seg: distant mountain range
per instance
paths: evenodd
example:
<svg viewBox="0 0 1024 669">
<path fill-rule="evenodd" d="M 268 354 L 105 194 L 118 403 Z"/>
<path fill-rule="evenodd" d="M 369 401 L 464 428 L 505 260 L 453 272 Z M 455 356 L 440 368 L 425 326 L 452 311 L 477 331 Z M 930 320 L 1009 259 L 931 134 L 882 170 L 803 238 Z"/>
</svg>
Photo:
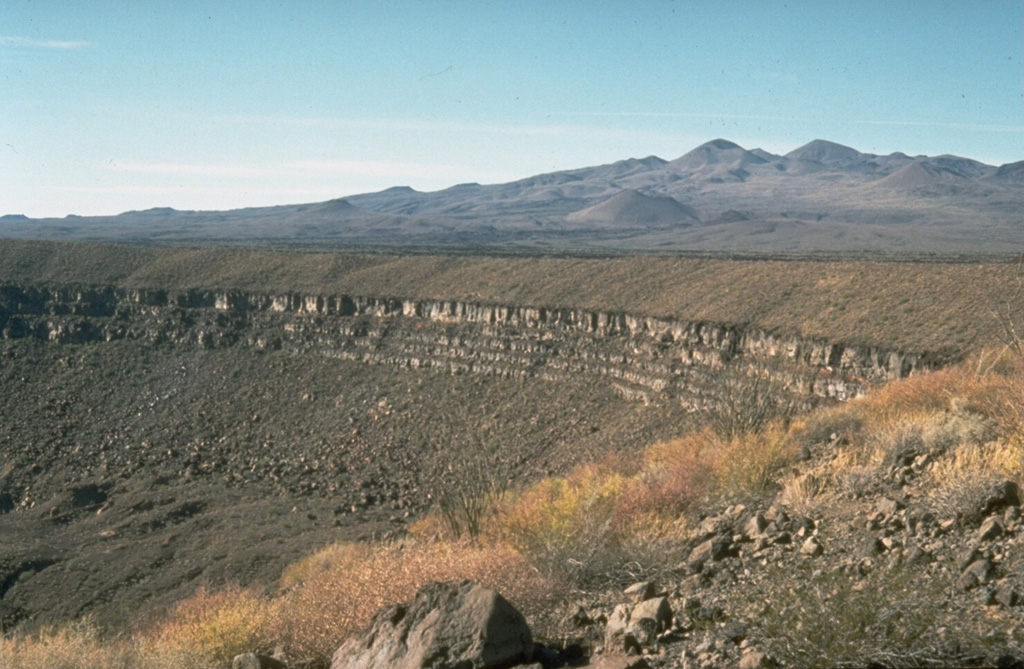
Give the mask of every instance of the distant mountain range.
<svg viewBox="0 0 1024 669">
<path fill-rule="evenodd" d="M 0 216 L 0 237 L 157 243 L 204 243 L 487 248 L 491 249 L 829 252 L 1020 253 L 1024 248 L 1024 160 L 996 167 L 958 156 L 873 155 L 824 140 L 815 140 L 783 156 L 716 138 L 671 161 L 651 157 L 540 175 L 500 185 L 463 184 L 430 193 L 402 187 L 320 203 L 219 211 L 180 211 L 164 208 L 128 212 L 116 216 L 33 219 L 15 215 Z"/>
</svg>

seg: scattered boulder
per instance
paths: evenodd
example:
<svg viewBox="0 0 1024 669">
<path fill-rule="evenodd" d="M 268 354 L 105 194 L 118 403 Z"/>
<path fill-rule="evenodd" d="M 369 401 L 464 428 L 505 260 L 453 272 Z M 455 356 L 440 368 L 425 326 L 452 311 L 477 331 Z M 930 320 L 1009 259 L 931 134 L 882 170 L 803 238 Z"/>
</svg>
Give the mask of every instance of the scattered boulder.
<svg viewBox="0 0 1024 669">
<path fill-rule="evenodd" d="M 618 656 L 602 656 L 591 660 L 592 661 L 586 666 L 590 669 L 650 669 L 650 665 L 645 658 Z"/>
<path fill-rule="evenodd" d="M 609 617 L 605 627 L 605 632 L 604 643 L 606 651 L 611 652 L 626 652 L 626 643 L 625 638 L 628 628 L 630 620 L 630 613 L 629 606 L 625 604 L 620 604 L 615 607 Z"/>
<path fill-rule="evenodd" d="M 628 596 L 633 602 L 641 602 L 653 598 L 657 592 L 656 584 L 652 581 L 643 581 L 634 584 L 625 589 L 624 594 Z"/>
<path fill-rule="evenodd" d="M 255 653 L 247 653 L 236 656 L 233 660 L 232 665 L 232 669 L 285 669 L 285 665 L 275 658 Z"/>
<path fill-rule="evenodd" d="M 912 546 L 904 551 L 903 556 L 904 562 L 909 565 L 918 566 L 930 564 L 934 559 L 931 553 L 919 546 Z"/>
<path fill-rule="evenodd" d="M 608 620 L 605 630 L 605 650 L 610 653 L 638 653 L 655 642 L 659 633 L 672 627 L 673 613 L 667 597 L 656 597 L 639 603 L 632 610 L 626 603 L 616 606 Z"/>
<path fill-rule="evenodd" d="M 724 624 L 721 630 L 722 636 L 732 642 L 738 644 L 746 638 L 748 627 L 745 623 L 738 621 L 733 621 Z"/>
<path fill-rule="evenodd" d="M 1003 582 L 995 590 L 993 599 L 998 603 L 1006 607 L 1012 607 L 1020 603 L 1021 598 L 1011 584 Z"/>
<path fill-rule="evenodd" d="M 813 557 L 816 557 L 820 555 L 824 552 L 824 547 L 817 538 L 813 536 L 804 541 L 800 549 L 800 553 L 806 555 Z"/>
<path fill-rule="evenodd" d="M 646 600 L 637 605 L 633 610 L 630 617 L 631 621 L 643 619 L 649 619 L 655 621 L 658 631 L 664 631 L 671 627 L 673 619 L 673 613 L 668 600 L 665 596 Z"/>
<path fill-rule="evenodd" d="M 754 513 L 746 523 L 743 528 L 743 533 L 748 537 L 753 538 L 758 537 L 763 535 L 769 523 L 761 513 Z"/>
<path fill-rule="evenodd" d="M 991 516 L 983 522 L 976 535 L 976 540 L 980 542 L 988 541 L 1002 536 L 1005 532 L 1005 526 L 1001 518 L 995 516 Z"/>
<path fill-rule="evenodd" d="M 714 537 L 703 542 L 696 546 L 691 552 L 686 563 L 693 572 L 700 572 L 706 562 L 711 561 L 718 561 L 728 556 L 730 550 L 731 542 L 727 539 L 723 537 Z"/>
<path fill-rule="evenodd" d="M 769 667 L 775 666 L 775 663 L 770 657 L 764 653 L 756 650 L 748 650 L 743 655 L 738 665 L 738 669 L 765 669 Z"/>
<path fill-rule="evenodd" d="M 588 612 L 582 606 L 578 606 L 576 610 L 568 617 L 567 621 L 572 627 L 579 628 L 591 625 L 595 622 L 590 616 Z"/>
<path fill-rule="evenodd" d="M 857 555 L 862 558 L 869 558 L 880 554 L 886 551 L 886 546 L 878 537 L 872 537 L 863 543 Z"/>
<path fill-rule="evenodd" d="M 625 642 L 625 651 L 641 654 L 644 648 L 651 646 L 656 641 L 659 630 L 658 625 L 652 618 L 641 618 L 631 619 L 624 638 Z"/>
<path fill-rule="evenodd" d="M 1007 507 L 1020 507 L 1022 504 L 1022 497 L 1020 488 L 1016 482 L 1007 480 L 994 487 L 985 503 L 983 511 L 986 515 L 998 511 L 1000 511 Z"/>
<path fill-rule="evenodd" d="M 957 582 L 957 587 L 961 590 L 966 591 L 978 586 L 983 585 L 989 581 L 994 571 L 993 564 L 987 559 L 980 559 L 970 564 L 961 574 Z"/>
<path fill-rule="evenodd" d="M 983 557 L 982 553 L 977 546 L 969 546 L 960 553 L 957 559 L 958 569 L 962 572 L 968 568 L 969 566 Z"/>
<path fill-rule="evenodd" d="M 883 497 L 876 504 L 875 509 L 879 512 L 883 513 L 885 516 L 890 517 L 894 515 L 899 511 L 905 508 L 905 504 L 901 501 Z"/>
<path fill-rule="evenodd" d="M 533 654 L 532 634 L 522 614 L 495 591 L 468 581 L 429 584 L 421 589 L 411 601 L 378 612 L 363 632 L 345 642 L 334 654 L 330 669 L 419 669 L 449 667 L 463 669 L 502 669 L 530 662 Z"/>
</svg>

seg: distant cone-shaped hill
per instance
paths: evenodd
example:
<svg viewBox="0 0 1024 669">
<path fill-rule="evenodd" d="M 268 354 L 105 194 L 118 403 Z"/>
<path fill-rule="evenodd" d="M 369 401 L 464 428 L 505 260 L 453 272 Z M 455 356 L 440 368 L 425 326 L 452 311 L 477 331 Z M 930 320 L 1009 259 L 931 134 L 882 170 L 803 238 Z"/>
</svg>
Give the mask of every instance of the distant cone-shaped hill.
<svg viewBox="0 0 1024 669">
<path fill-rule="evenodd" d="M 315 205 L 309 209 L 319 213 L 326 214 L 349 214 L 359 210 L 345 199 L 336 199 Z"/>
<path fill-rule="evenodd" d="M 811 161 L 828 165 L 847 165 L 863 160 L 864 155 L 852 148 L 840 144 L 818 139 L 788 153 L 785 157 L 791 160 L 798 160 Z"/>
<path fill-rule="evenodd" d="M 601 203 L 570 214 L 567 219 L 574 222 L 631 225 L 663 226 L 684 224 L 688 225 L 699 222 L 699 216 L 694 209 L 670 197 L 648 196 L 633 190 L 624 190 Z"/>
<path fill-rule="evenodd" d="M 733 168 L 766 163 L 765 158 L 734 143 L 723 139 L 717 139 L 708 142 L 694 149 L 677 159 L 669 163 L 671 167 L 682 170 L 695 169 L 711 166 L 720 166 Z"/>
<path fill-rule="evenodd" d="M 949 170 L 921 161 L 914 161 L 878 181 L 876 185 L 896 189 L 921 189 L 952 185 L 964 182 L 965 178 Z"/>
</svg>

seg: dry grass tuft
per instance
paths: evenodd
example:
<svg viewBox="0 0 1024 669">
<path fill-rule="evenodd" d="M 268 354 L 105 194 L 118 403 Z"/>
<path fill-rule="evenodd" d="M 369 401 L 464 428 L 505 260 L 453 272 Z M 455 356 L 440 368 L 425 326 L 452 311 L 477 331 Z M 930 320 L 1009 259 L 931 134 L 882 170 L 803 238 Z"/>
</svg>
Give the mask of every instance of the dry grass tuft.
<svg viewBox="0 0 1024 669">
<path fill-rule="evenodd" d="M 988 364 L 986 373 L 978 373 L 976 361 L 890 383 L 863 398 L 813 414 L 794 423 L 794 440 L 810 446 L 835 439 L 840 446 L 829 463 L 788 479 L 783 486 L 786 499 L 794 504 L 808 505 L 827 490 L 855 498 L 874 492 L 890 468 L 913 464 L 916 472 L 925 463 L 922 485 L 937 512 L 969 521 L 980 511 L 978 497 L 989 494 L 992 483 L 1008 479 L 1020 481 L 1024 456 L 1024 375 L 1022 361 L 1005 359 L 998 364 Z"/>
<path fill-rule="evenodd" d="M 237 587 L 229 587 L 219 591 L 211 591 L 203 587 L 193 596 L 179 603 L 162 622 L 142 633 L 142 646 L 149 665 L 163 667 L 230 667 L 234 656 L 247 652 L 268 652 L 273 649 L 278 618 L 278 603 L 251 590 Z"/>
<path fill-rule="evenodd" d="M 852 404 L 865 419 L 878 426 L 900 422 L 908 417 L 945 411 L 949 407 L 950 394 L 962 388 L 970 375 L 962 366 L 958 366 L 913 376 L 891 382 L 856 400 Z"/>
<path fill-rule="evenodd" d="M 100 638 L 95 628 L 87 620 L 57 628 L 46 628 L 30 636 L 15 635 L 8 637 L 0 636 L 0 669 L 93 669 L 99 667 L 106 669 L 133 669 L 140 666 L 140 655 L 134 647 L 128 644 L 111 642 Z"/>
<path fill-rule="evenodd" d="M 548 607 L 563 593 L 557 583 L 540 575 L 515 551 L 505 545 L 440 542 L 387 545 L 339 544 L 322 550 L 290 569 L 284 578 L 290 589 L 280 598 L 277 635 L 291 658 L 306 661 L 328 658 L 344 639 L 361 629 L 379 609 L 411 598 L 426 583 L 466 578 L 496 589 L 529 618 Z"/>
<path fill-rule="evenodd" d="M 829 488 L 827 479 L 813 472 L 806 472 L 787 477 L 783 484 L 779 497 L 779 502 L 785 506 L 803 516 L 811 517 L 815 515 L 820 503 L 820 497 Z"/>
<path fill-rule="evenodd" d="M 994 371 L 981 375 L 975 375 L 972 383 L 963 387 L 953 400 L 954 404 L 966 411 L 983 415 L 991 421 L 995 437 L 1019 445 L 1024 441 L 1024 358 L 1015 358 L 1006 361 Z"/>
<path fill-rule="evenodd" d="M 1018 444 L 1005 441 L 998 441 L 981 444 L 975 443 L 963 445 L 947 456 L 936 461 L 929 469 L 923 486 L 927 492 L 927 501 L 934 511 L 944 518 L 954 518 L 967 525 L 975 524 L 981 520 L 986 502 L 996 486 L 1006 480 L 1021 480 L 1023 453 Z"/>
<path fill-rule="evenodd" d="M 759 494 L 775 483 L 781 471 L 793 461 L 798 448 L 781 421 L 742 436 L 721 437 L 709 428 L 672 441 L 656 443 L 629 465 L 613 460 L 580 467 L 565 477 L 542 481 L 507 502 L 499 516 L 497 534 L 521 552 L 542 573 L 585 589 L 623 583 L 669 570 L 681 562 L 692 509 L 714 497 L 740 498 Z"/>
<path fill-rule="evenodd" d="M 949 575 L 922 576 L 900 568 L 875 571 L 862 581 L 856 582 L 840 571 L 804 573 L 778 573 L 776 579 L 769 579 L 768 592 L 763 593 L 765 605 L 756 615 L 766 637 L 765 644 L 771 654 L 787 666 L 856 667 L 875 666 L 910 667 L 963 666 L 970 653 L 961 654 L 961 649 L 977 648 L 985 641 L 986 631 L 967 627 L 943 606 L 936 606 L 952 586 Z M 734 603 L 737 610 L 750 607 L 749 598 Z"/>
</svg>

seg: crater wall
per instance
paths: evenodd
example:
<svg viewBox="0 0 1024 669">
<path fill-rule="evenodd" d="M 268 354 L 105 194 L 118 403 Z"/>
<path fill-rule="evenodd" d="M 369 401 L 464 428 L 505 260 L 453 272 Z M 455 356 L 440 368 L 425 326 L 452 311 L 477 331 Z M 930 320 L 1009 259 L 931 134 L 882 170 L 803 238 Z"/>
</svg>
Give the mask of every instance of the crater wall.
<svg viewBox="0 0 1024 669">
<path fill-rule="evenodd" d="M 8 284 L 0 286 L 0 336 L 7 339 L 29 338 L 61 344 L 101 343 L 117 340 L 139 340 L 162 346 L 203 348 L 242 347 L 336 357 L 370 364 L 506 377 L 590 377 L 634 401 L 673 400 L 696 409 L 707 399 L 709 386 L 722 366 L 770 362 L 773 373 L 783 374 L 794 391 L 842 401 L 862 394 L 869 384 L 903 377 L 945 363 L 941 356 L 777 334 L 755 326 L 686 320 L 623 312 L 394 297 L 200 290 L 183 291 L 35 286 Z"/>
</svg>

